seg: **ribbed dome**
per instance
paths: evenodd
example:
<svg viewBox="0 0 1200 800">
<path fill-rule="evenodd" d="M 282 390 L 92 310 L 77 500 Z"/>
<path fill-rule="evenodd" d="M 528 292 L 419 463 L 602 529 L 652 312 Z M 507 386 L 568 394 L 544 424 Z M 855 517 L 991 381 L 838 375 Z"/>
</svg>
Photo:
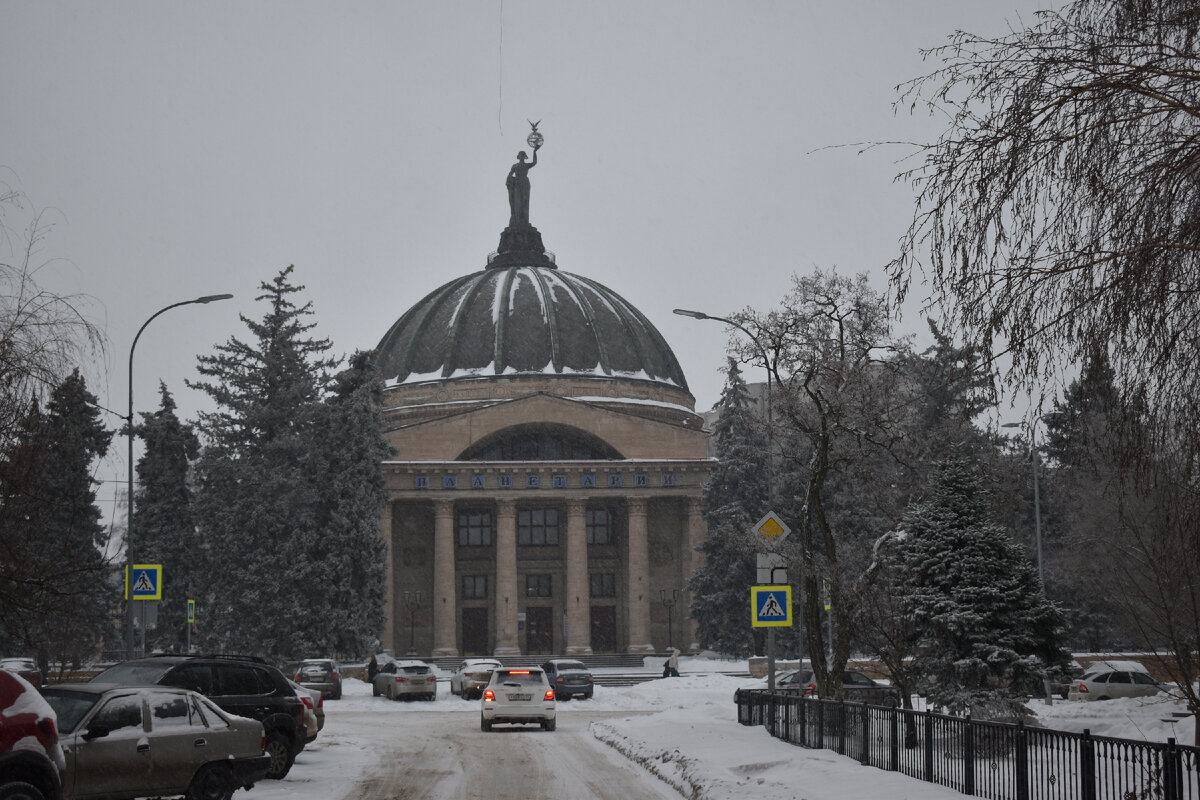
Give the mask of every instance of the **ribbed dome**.
<svg viewBox="0 0 1200 800">
<path fill-rule="evenodd" d="M 389 384 L 528 374 L 645 380 L 688 390 L 683 373 L 667 342 L 642 313 L 608 288 L 592 280 L 547 266 L 494 267 L 449 282 L 416 304 L 398 320 L 380 342 L 378 356 L 381 372 Z"/>
</svg>

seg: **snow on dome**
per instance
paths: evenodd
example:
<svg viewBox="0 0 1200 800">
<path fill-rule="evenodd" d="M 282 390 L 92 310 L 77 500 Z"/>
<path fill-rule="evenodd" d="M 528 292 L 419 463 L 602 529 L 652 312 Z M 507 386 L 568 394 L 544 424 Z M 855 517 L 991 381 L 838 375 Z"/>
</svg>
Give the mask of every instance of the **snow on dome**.
<svg viewBox="0 0 1200 800">
<path fill-rule="evenodd" d="M 392 327 L 378 345 L 378 364 L 388 385 L 524 374 L 628 379 L 660 383 L 687 392 L 687 384 L 678 361 L 663 337 L 644 315 L 623 298 L 598 282 L 551 267 L 516 266 L 486 269 L 448 282 L 413 306 Z"/>
</svg>

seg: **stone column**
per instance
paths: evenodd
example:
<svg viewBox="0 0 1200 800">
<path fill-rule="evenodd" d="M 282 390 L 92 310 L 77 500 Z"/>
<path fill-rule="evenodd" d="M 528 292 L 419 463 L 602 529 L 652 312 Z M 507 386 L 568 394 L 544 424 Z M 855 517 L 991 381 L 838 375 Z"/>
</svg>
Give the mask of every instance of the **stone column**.
<svg viewBox="0 0 1200 800">
<path fill-rule="evenodd" d="M 586 500 L 581 498 L 569 500 L 566 530 L 566 585 L 564 597 L 567 625 L 566 654 L 577 656 L 591 654 L 590 639 L 590 590 L 588 574 L 588 555 L 586 533 Z"/>
<path fill-rule="evenodd" d="M 435 502 L 434 556 L 433 615 L 434 636 L 432 656 L 437 657 L 458 657 L 456 630 L 457 616 L 457 586 L 455 564 L 455 523 L 453 502 L 449 500 L 440 500 Z"/>
<path fill-rule="evenodd" d="M 628 618 L 628 653 L 655 652 L 650 634 L 650 611 L 649 560 L 647 523 L 647 500 L 643 498 L 630 498 L 627 503 L 628 515 L 628 579 L 627 596 Z"/>
<path fill-rule="evenodd" d="M 394 555 L 392 521 L 393 500 L 389 497 L 381 510 L 379 531 L 383 546 L 383 556 L 385 568 L 383 605 L 384 619 L 380 645 L 381 649 L 394 654 L 395 631 L 394 627 L 396 618 L 394 582 Z"/>
<path fill-rule="evenodd" d="M 496 639 L 494 655 L 499 658 L 506 656 L 520 655 L 517 619 L 520 606 L 520 597 L 517 579 L 516 550 L 516 514 L 515 501 L 502 500 L 497 502 L 496 529 Z"/>
<path fill-rule="evenodd" d="M 687 557 L 685 561 L 685 581 L 690 579 L 693 574 L 704 567 L 706 562 L 704 553 L 698 549 L 707 538 L 707 524 L 702 515 L 702 502 L 699 496 L 686 498 L 687 515 L 685 536 Z M 688 648 L 689 652 L 698 652 L 700 648 L 698 637 L 698 623 L 690 611 L 690 593 L 685 590 L 682 601 L 686 604 L 681 617 L 686 620 L 685 640 L 689 642 Z"/>
</svg>

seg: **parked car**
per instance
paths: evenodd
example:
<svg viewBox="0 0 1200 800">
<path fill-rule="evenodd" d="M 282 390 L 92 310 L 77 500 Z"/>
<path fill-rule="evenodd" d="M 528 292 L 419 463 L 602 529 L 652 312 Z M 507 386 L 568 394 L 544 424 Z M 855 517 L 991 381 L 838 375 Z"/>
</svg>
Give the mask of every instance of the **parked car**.
<svg viewBox="0 0 1200 800">
<path fill-rule="evenodd" d="M 42 684 L 42 674 L 35 661 L 29 658 L 2 658 L 0 662 L 0 669 L 18 674 L 27 681 L 36 689 L 40 689 Z"/>
<path fill-rule="evenodd" d="M 450 680 L 450 690 L 452 694 L 461 696 L 466 699 L 480 696 L 490 681 L 493 671 L 502 665 L 500 661 L 492 658 L 469 658 L 464 660 L 452 676 Z"/>
<path fill-rule="evenodd" d="M 898 692 L 892 687 L 878 682 L 863 673 L 853 670 L 845 670 L 843 674 L 843 696 L 846 701 L 893 707 L 898 707 L 901 699 Z M 798 691 L 807 696 L 817 697 L 818 693 L 815 677 L 811 669 L 802 669 L 784 673 L 776 679 L 776 687 L 780 689 Z"/>
<path fill-rule="evenodd" d="M 313 742 L 324 725 L 325 717 L 323 707 L 323 692 L 307 688 L 289 679 L 289 683 L 304 706 L 304 716 L 306 732 L 306 744 Z"/>
<path fill-rule="evenodd" d="M 494 670 L 481 698 L 481 730 L 487 732 L 496 724 L 518 724 L 539 723 L 544 730 L 553 731 L 556 727 L 556 712 L 555 691 L 550 685 L 543 670 L 537 667 L 525 668 L 507 668 L 499 667 Z"/>
<path fill-rule="evenodd" d="M 287 774 L 306 741 L 304 707 L 284 675 L 276 668 L 255 657 L 162 655 L 124 662 L 101 672 L 92 682 L 132 686 L 161 685 L 190 689 L 206 696 L 227 713 L 255 719 L 262 723 L 266 739 L 264 748 L 272 760 L 267 778 L 280 779 Z"/>
<path fill-rule="evenodd" d="M 60 744 L 55 712 L 32 684 L 15 672 L 0 669 L 0 798 L 28 798 L 32 800 L 59 800 L 63 797 L 61 782 L 65 764 Z"/>
<path fill-rule="evenodd" d="M 436 699 L 437 676 L 429 665 L 420 660 L 402 660 L 389 662 L 381 666 L 373 681 L 373 695 L 378 696 L 382 695 L 392 700 L 411 699 L 418 699 L 432 700 Z"/>
<path fill-rule="evenodd" d="M 304 659 L 297 667 L 294 680 L 306 688 L 320 690 L 327 699 L 336 700 L 342 697 L 341 667 L 336 660 L 324 658 Z"/>
<path fill-rule="evenodd" d="M 577 696 L 586 699 L 592 699 L 594 688 L 594 680 L 592 674 L 582 662 L 572 659 L 552 659 L 542 663 L 541 668 L 545 673 L 548 681 L 554 690 L 556 699 L 565 701 Z"/>
<path fill-rule="evenodd" d="M 1153 696 L 1162 691 L 1162 687 L 1139 663 L 1130 661 L 1095 662 L 1085 670 L 1084 674 L 1072 682 L 1068 695 L 1069 700 L 1107 700 L 1115 698 Z"/>
<path fill-rule="evenodd" d="M 237 788 L 250 788 L 266 776 L 272 759 L 263 750 L 265 738 L 261 722 L 225 713 L 209 700 L 192 691 L 164 686 L 134 687 L 97 683 L 52 685 L 42 693 L 56 712 L 61 728 L 61 742 L 66 761 L 64 793 L 73 800 L 130 800 L 141 797 L 182 795 L 205 800 L 228 800 Z"/>
</svg>

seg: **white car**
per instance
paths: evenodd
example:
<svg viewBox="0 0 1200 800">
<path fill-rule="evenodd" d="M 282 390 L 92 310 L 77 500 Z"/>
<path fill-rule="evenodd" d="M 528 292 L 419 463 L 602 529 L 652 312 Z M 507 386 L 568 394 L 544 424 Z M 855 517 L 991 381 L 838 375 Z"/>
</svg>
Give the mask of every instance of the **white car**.
<svg viewBox="0 0 1200 800">
<path fill-rule="evenodd" d="M 450 693 L 469 699 L 473 696 L 479 696 L 490 681 L 493 671 L 502 666 L 500 661 L 492 658 L 469 658 L 464 660 L 452 676 L 450 680 Z"/>
<path fill-rule="evenodd" d="M 372 683 L 373 696 L 384 696 L 391 700 L 412 699 L 421 699 L 432 701 L 436 699 L 437 685 L 437 675 L 427 663 L 417 660 L 401 660 L 389 662 L 380 667 Z"/>
<path fill-rule="evenodd" d="M 289 683 L 304 706 L 304 716 L 306 731 L 306 744 L 313 742 L 324 725 L 323 695 L 321 691 L 308 688 L 288 678 Z"/>
<path fill-rule="evenodd" d="M 1068 700 L 1105 700 L 1127 697 L 1147 697 L 1157 695 L 1162 689 L 1161 685 L 1150 675 L 1140 663 L 1129 661 L 1103 661 L 1094 663 L 1087 668 L 1082 676 L 1072 681 L 1068 693 Z"/>
<path fill-rule="evenodd" d="M 556 708 L 555 693 L 542 669 L 536 667 L 524 668 L 500 668 L 493 671 L 490 681 L 481 698 L 481 730 L 486 732 L 491 730 L 494 724 L 518 724 L 539 723 L 544 731 L 553 731 L 556 727 Z"/>
</svg>

